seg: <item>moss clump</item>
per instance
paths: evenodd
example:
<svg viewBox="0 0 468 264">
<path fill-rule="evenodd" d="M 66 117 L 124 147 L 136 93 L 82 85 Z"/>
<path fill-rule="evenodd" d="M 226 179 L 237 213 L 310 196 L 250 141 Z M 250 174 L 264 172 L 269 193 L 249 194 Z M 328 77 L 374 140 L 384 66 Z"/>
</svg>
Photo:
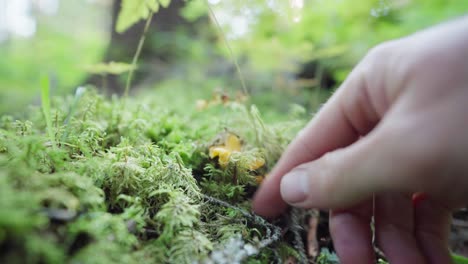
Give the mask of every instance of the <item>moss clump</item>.
<svg viewBox="0 0 468 264">
<path fill-rule="evenodd" d="M 92 90 L 81 91 L 78 96 L 53 100 L 49 125 L 41 109 L 32 107 L 24 121 L 5 116 L 0 120 L 0 262 L 5 263 L 203 263 L 241 262 L 264 263 L 300 256 L 284 236 L 280 236 L 279 228 L 249 213 L 251 197 L 261 179 L 276 161 L 294 131 L 290 123 L 271 126 L 264 124 L 256 108 L 249 109 L 241 103 L 232 102 L 220 104 L 198 111 L 193 107 L 185 108 L 162 105 L 155 98 L 119 99 L 106 99 Z M 210 148 L 219 145 L 225 135 L 235 136 L 239 143 L 220 163 L 220 156 L 210 155 Z M 55 142 L 46 134 L 53 131 Z"/>
</svg>

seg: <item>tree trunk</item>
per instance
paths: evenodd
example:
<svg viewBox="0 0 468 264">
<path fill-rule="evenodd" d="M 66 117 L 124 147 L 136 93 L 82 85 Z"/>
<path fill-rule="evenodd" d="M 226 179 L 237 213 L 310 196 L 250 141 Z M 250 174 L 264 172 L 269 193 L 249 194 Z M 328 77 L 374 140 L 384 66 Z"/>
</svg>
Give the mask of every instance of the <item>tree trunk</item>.
<svg viewBox="0 0 468 264">
<path fill-rule="evenodd" d="M 146 38 L 138 63 L 138 68 L 134 76 L 134 84 L 143 77 L 148 74 L 155 75 L 163 75 L 165 67 L 175 59 L 176 52 L 173 47 L 176 45 L 171 45 L 171 41 L 176 41 L 174 36 L 179 29 L 192 34 L 195 32 L 193 23 L 188 23 L 180 14 L 180 10 L 185 4 L 183 0 L 172 0 L 169 8 L 161 8 L 154 16 L 148 32 Z M 133 57 L 135 53 L 140 39 L 144 31 L 145 21 L 140 22 L 121 34 L 116 32 L 115 28 L 122 0 L 115 0 L 113 6 L 112 13 L 111 36 L 110 43 L 104 56 L 103 62 L 110 62 L 110 61 L 131 63 Z M 117 76 L 113 75 L 109 75 L 105 77 L 97 76 L 90 76 L 87 82 L 103 89 L 112 94 L 120 94 L 123 92 L 126 75 Z"/>
</svg>

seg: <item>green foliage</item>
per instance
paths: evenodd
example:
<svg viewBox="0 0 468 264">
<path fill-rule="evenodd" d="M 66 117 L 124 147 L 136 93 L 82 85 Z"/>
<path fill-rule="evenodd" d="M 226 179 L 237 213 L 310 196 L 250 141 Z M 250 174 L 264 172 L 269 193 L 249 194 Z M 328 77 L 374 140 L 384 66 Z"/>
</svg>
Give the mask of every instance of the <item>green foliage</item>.
<svg viewBox="0 0 468 264">
<path fill-rule="evenodd" d="M 159 9 L 160 5 L 165 8 L 169 6 L 171 0 L 123 0 L 119 14 L 116 26 L 116 31 L 120 33 L 125 31 L 132 26 L 141 20 L 148 19 L 152 13 L 156 13 Z"/>
<path fill-rule="evenodd" d="M 55 16 L 41 15 L 37 12 L 33 12 L 28 15 L 36 19 L 36 27 L 37 31 L 34 37 L 26 38 L 12 36 L 6 41 L 0 41 L 0 82 L 0 114 L 13 114 L 17 117 L 26 111 L 29 104 L 38 104 L 41 91 L 40 87 L 41 75 L 49 76 L 51 93 L 55 95 L 64 95 L 69 93 L 81 82 L 86 78 L 87 74 L 82 70 L 84 65 L 93 64 L 100 60 L 107 46 L 107 39 L 109 35 L 103 28 L 107 23 L 109 9 L 86 1 L 61 1 L 59 11 Z"/>
<path fill-rule="evenodd" d="M 210 5 L 217 18 L 236 57 L 244 58 L 240 66 L 245 75 L 250 86 L 255 83 L 271 88 L 277 86 L 281 88 L 287 86 L 293 88 L 298 86 L 315 87 L 320 86 L 320 80 L 324 72 L 339 84 L 363 55 L 373 46 L 385 41 L 401 37 L 445 20 L 464 15 L 468 9 L 468 2 L 464 1 L 426 0 L 402 1 L 385 1 L 367 0 L 358 2 L 349 0 L 341 1 L 303 1 L 302 7 L 293 4 L 300 1 L 282 1 L 278 0 L 268 1 L 249 1 L 247 6 L 243 1 L 227 0 Z M 186 18 L 193 20 L 209 13 L 202 0 L 194 0 L 189 2 L 183 13 Z M 304 85 L 291 78 L 309 62 L 316 66 L 306 78 L 313 78 L 310 83 Z M 221 35 L 217 49 L 229 59 L 232 51 L 226 48 Z"/>
<path fill-rule="evenodd" d="M 164 204 L 156 214 L 153 218 L 157 221 L 162 225 L 161 239 L 172 239 L 175 234 L 179 233 L 179 231 L 184 230 L 193 229 L 195 224 L 199 223 L 200 213 L 197 205 L 193 204 L 192 200 L 181 192 L 175 191 L 169 191 L 169 201 Z"/>
<path fill-rule="evenodd" d="M 209 240 L 207 236 L 202 233 L 195 230 L 185 229 L 177 235 L 170 243 L 173 245 L 169 249 L 168 253 L 171 257 L 171 263 L 193 263 L 196 261 L 201 261 L 206 258 L 208 254 L 213 248 L 213 242 Z"/>
<path fill-rule="evenodd" d="M 452 260 L 453 260 L 455 264 L 464 264 L 468 263 L 468 258 L 465 257 L 457 254 L 452 253 Z"/>
<path fill-rule="evenodd" d="M 159 4 L 164 8 L 167 8 L 170 4 L 171 0 L 159 0 Z"/>
<path fill-rule="evenodd" d="M 338 264 L 339 262 L 338 256 L 334 253 L 330 252 L 327 248 L 323 248 L 320 252 L 320 254 L 317 259 L 317 264 Z"/>
</svg>

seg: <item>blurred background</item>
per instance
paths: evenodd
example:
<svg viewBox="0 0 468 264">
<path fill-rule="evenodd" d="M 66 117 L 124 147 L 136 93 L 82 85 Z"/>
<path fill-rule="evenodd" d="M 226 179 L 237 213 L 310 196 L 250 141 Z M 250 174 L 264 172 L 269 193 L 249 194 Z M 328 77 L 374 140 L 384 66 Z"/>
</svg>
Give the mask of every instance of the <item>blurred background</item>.
<svg viewBox="0 0 468 264">
<path fill-rule="evenodd" d="M 425 27 L 468 13 L 468 0 L 364 0 L 360 1 L 342 0 L 222 0 L 173 0 L 167 8 L 161 8 L 155 15 L 148 32 L 131 88 L 132 95 L 154 93 L 161 89 L 170 90 L 170 96 L 190 95 L 202 91 L 208 94 L 214 91 L 231 94 L 242 91 L 241 78 L 245 79 L 245 83 L 254 103 L 264 110 L 274 108 L 281 111 L 285 104 L 296 103 L 313 110 L 341 83 L 352 68 L 369 48 L 383 41 L 403 36 Z M 144 29 L 144 20 L 121 34 L 114 31 L 122 0 L 0 0 L 0 113 L 20 114 L 28 104 L 38 104 L 40 95 L 40 77 L 46 75 L 50 78 L 52 94 L 58 96 L 73 93 L 78 86 L 93 86 L 109 95 L 122 94 L 128 72 L 102 67 L 104 62 L 131 63 Z"/>
</svg>

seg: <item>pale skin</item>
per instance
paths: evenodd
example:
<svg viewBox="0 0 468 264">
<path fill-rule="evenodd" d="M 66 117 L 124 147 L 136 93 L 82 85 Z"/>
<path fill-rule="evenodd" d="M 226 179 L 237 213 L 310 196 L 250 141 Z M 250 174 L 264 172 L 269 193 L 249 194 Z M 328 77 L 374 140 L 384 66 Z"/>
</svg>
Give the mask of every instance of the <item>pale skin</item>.
<svg viewBox="0 0 468 264">
<path fill-rule="evenodd" d="M 378 45 L 368 53 L 350 74 L 346 80 L 305 128 L 293 140 L 256 194 L 253 203 L 254 211 L 266 217 L 276 217 L 290 205 L 296 207 L 330 209 L 330 229 L 335 248 L 342 263 L 375 263 L 370 223 L 373 212 L 372 200 L 375 196 L 375 232 L 376 244 L 385 254 L 390 263 L 451 263 L 448 238 L 452 211 L 468 204 L 468 16 L 433 27 L 404 38 Z M 413 201 L 412 196 L 416 193 L 424 193 L 426 198 Z"/>
</svg>

